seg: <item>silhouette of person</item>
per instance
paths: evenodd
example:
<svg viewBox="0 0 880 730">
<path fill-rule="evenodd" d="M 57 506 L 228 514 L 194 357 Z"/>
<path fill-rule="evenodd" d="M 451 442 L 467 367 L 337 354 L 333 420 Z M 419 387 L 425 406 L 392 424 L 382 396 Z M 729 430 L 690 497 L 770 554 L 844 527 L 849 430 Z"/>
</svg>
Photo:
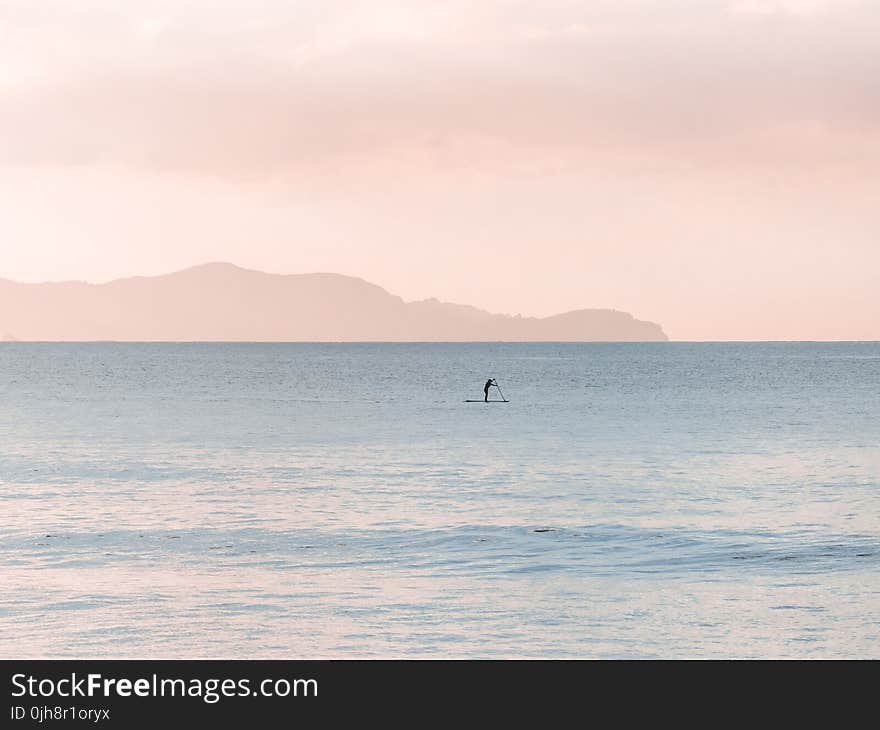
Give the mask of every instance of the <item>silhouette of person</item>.
<svg viewBox="0 0 880 730">
<path fill-rule="evenodd" d="M 490 378 L 486 382 L 484 386 L 484 402 L 488 402 L 488 396 L 489 388 L 494 385 L 497 385 L 494 380 Z"/>
</svg>

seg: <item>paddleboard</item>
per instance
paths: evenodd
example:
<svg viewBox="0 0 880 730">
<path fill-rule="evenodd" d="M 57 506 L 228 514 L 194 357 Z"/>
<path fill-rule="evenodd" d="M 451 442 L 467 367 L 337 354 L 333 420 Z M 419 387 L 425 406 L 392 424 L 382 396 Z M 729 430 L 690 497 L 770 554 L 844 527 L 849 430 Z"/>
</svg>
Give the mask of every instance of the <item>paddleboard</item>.
<svg viewBox="0 0 880 730">
<path fill-rule="evenodd" d="M 492 400 L 492 399 L 485 401 L 481 399 L 476 400 L 466 400 L 463 402 L 470 403 L 489 403 L 502 402 L 506 403 L 510 401 L 506 400 Z"/>
</svg>

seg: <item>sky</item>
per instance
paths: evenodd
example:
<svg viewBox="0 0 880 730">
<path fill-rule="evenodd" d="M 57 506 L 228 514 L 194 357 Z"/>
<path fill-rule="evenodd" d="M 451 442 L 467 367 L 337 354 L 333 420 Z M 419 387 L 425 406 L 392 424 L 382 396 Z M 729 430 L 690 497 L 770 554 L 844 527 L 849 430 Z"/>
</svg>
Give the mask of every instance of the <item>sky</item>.
<svg viewBox="0 0 880 730">
<path fill-rule="evenodd" d="M 277 273 L 335 272 L 362 277 L 409 301 L 432 297 L 506 313 L 541 316 L 579 308 L 616 308 L 662 324 L 672 340 L 880 340 L 880 4 L 875 0 L 423 0 L 358 2 L 259 0 L 0 0 L 0 277 L 20 281 L 84 280 L 97 283 L 132 275 L 155 275 L 214 260 Z"/>
</svg>

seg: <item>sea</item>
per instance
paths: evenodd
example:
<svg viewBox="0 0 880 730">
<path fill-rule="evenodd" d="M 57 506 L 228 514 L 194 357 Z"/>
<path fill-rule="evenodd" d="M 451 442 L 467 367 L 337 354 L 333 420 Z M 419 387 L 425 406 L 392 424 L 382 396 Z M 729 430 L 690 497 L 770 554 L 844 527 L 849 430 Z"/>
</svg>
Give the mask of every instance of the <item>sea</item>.
<svg viewBox="0 0 880 730">
<path fill-rule="evenodd" d="M 88 344 L 4 343 L 0 347 L 0 658 L 880 658 L 880 343 Z M 492 376 L 499 384 L 483 404 L 483 383 Z"/>
</svg>

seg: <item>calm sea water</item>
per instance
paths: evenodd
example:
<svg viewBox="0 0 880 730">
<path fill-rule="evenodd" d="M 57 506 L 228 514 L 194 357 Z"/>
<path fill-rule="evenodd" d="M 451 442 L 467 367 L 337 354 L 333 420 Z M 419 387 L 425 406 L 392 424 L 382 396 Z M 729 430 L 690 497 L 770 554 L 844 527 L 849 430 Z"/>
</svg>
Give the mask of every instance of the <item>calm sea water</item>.
<svg viewBox="0 0 880 730">
<path fill-rule="evenodd" d="M 9 343 L 0 348 L 0 657 L 863 657 L 880 658 L 880 344 L 50 344 Z M 494 375 L 510 403 L 466 404 Z"/>
</svg>

